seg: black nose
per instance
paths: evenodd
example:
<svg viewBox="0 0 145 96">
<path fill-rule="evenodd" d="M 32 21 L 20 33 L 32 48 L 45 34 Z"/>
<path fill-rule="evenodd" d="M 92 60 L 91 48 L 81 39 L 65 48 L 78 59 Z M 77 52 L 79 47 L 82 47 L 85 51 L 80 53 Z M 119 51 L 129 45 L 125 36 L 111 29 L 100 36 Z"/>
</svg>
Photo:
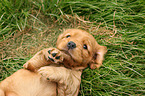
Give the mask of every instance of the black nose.
<svg viewBox="0 0 145 96">
<path fill-rule="evenodd" d="M 69 49 L 73 49 L 76 48 L 76 44 L 72 41 L 68 42 L 67 46 Z"/>
</svg>

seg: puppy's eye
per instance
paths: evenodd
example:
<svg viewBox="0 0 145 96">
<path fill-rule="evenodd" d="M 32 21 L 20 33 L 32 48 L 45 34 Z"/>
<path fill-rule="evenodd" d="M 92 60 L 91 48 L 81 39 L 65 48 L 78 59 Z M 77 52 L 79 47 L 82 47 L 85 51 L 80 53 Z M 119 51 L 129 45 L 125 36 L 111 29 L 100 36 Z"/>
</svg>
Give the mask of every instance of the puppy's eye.
<svg viewBox="0 0 145 96">
<path fill-rule="evenodd" d="M 68 35 L 65 37 L 68 38 L 72 36 Z"/>
<path fill-rule="evenodd" d="M 87 49 L 87 45 L 85 43 L 83 47 L 85 49 Z"/>
</svg>

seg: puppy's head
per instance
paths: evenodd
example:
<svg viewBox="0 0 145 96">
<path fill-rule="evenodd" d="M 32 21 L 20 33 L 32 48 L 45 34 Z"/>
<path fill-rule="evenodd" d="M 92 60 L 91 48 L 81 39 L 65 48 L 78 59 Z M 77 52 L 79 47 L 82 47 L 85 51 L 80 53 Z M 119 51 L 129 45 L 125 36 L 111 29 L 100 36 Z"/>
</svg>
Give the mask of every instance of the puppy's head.
<svg viewBox="0 0 145 96">
<path fill-rule="evenodd" d="M 103 59 L 104 54 L 107 52 L 107 48 L 104 46 L 99 45 L 96 41 L 94 37 L 85 31 L 84 30 L 76 29 L 67 29 L 58 37 L 57 44 L 56 44 L 58 49 L 62 51 L 64 54 L 64 65 L 67 67 L 71 68 L 82 69 L 86 68 L 89 63 L 91 68 L 92 69 L 99 68 L 101 66 Z"/>
</svg>

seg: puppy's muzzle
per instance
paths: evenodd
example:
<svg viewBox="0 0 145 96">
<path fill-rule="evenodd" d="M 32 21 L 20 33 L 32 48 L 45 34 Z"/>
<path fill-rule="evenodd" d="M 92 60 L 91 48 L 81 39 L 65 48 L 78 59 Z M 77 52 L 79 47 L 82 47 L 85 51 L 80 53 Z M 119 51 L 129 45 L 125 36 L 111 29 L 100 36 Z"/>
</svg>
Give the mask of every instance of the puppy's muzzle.
<svg viewBox="0 0 145 96">
<path fill-rule="evenodd" d="M 76 48 L 76 44 L 72 41 L 70 41 L 70 43 L 69 41 L 67 45 L 68 49 L 72 49 Z"/>
</svg>

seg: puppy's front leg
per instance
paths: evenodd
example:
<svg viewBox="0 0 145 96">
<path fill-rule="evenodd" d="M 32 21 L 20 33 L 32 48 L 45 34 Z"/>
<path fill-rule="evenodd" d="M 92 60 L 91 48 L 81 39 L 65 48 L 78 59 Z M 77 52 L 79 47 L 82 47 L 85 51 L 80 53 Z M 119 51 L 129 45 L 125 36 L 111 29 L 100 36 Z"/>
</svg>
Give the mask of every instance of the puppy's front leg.
<svg viewBox="0 0 145 96">
<path fill-rule="evenodd" d="M 28 61 L 23 65 L 23 67 L 32 71 L 37 71 L 40 67 L 45 66 L 50 64 L 54 64 L 52 63 L 56 64 L 60 64 L 58 63 L 63 61 L 63 57 L 61 51 L 57 50 L 59 49 L 53 48 L 46 48 L 48 49 L 44 49 L 38 52 Z"/>
<path fill-rule="evenodd" d="M 82 71 L 68 69 L 64 67 L 60 67 L 48 66 L 44 66 L 46 67 L 42 67 L 38 70 L 38 74 L 39 73 L 41 74 L 43 78 L 45 78 L 50 81 L 53 82 L 57 82 L 58 84 L 57 91 L 58 89 L 58 95 L 56 96 L 77 96 L 78 94 L 81 81 L 81 77 Z"/>
</svg>

